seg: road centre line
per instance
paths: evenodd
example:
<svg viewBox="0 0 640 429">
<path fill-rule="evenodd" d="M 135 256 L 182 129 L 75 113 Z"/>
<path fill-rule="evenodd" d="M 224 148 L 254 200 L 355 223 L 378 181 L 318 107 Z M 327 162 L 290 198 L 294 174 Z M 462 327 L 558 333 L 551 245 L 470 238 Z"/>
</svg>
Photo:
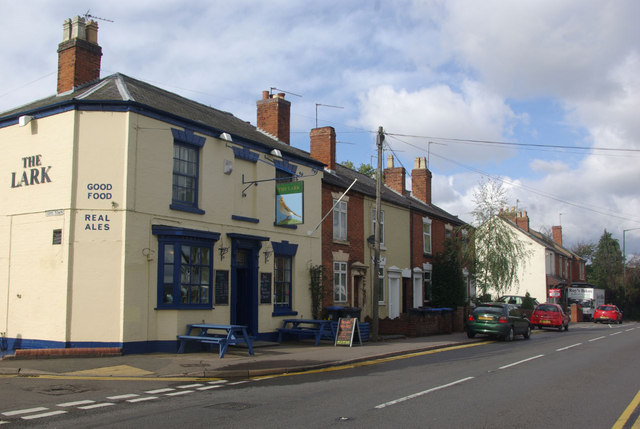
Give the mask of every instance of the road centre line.
<svg viewBox="0 0 640 429">
<path fill-rule="evenodd" d="M 97 408 L 101 408 L 115 405 L 115 403 L 107 402 L 103 403 L 99 403 L 91 405 L 83 406 L 77 408 L 84 410 L 88 410 Z"/>
<path fill-rule="evenodd" d="M 499 369 L 504 369 L 517 365 L 536 359 L 545 356 L 542 354 L 535 356 L 516 362 L 499 367 Z"/>
<path fill-rule="evenodd" d="M 139 394 L 121 394 L 123 395 L 119 395 L 107 397 L 107 399 L 112 400 L 126 399 L 133 398 L 140 396 Z"/>
<path fill-rule="evenodd" d="M 223 387 L 220 385 L 212 385 L 208 386 L 199 387 L 196 389 L 200 391 L 207 390 Z"/>
<path fill-rule="evenodd" d="M 626 332 L 631 331 L 637 328 L 630 328 L 625 330 Z"/>
<path fill-rule="evenodd" d="M 175 391 L 175 389 L 171 388 L 160 388 L 162 389 L 157 389 L 153 390 L 145 391 L 145 393 L 150 394 L 156 394 L 170 392 Z"/>
<path fill-rule="evenodd" d="M 575 347 L 582 345 L 582 343 L 579 343 L 575 344 L 561 348 L 555 350 L 557 351 L 562 351 Z"/>
<path fill-rule="evenodd" d="M 92 400 L 81 400 L 79 401 L 69 402 L 58 404 L 56 405 L 59 407 L 71 407 L 81 405 L 83 405 L 92 404 L 96 402 Z"/>
<path fill-rule="evenodd" d="M 34 413 L 32 412 L 46 411 L 49 409 L 45 407 L 35 407 L 37 408 L 24 409 L 20 410 L 16 410 L 4 412 L 2 414 L 6 416 L 13 416 L 23 414 Z"/>
<path fill-rule="evenodd" d="M 375 406 L 376 409 L 381 409 L 391 405 L 393 405 L 418 397 L 439 390 L 459 384 L 470 380 L 475 377 L 467 377 L 444 385 L 439 386 L 420 392 L 416 393 L 391 401 Z"/>
<path fill-rule="evenodd" d="M 608 335 L 611 336 L 617 335 L 622 333 L 622 331 L 618 331 L 611 334 Z"/>
<path fill-rule="evenodd" d="M 143 397 L 131 399 L 130 399 L 125 402 L 134 403 L 148 401 L 158 399 L 158 397 L 156 396 L 151 396 L 147 397 Z"/>
<path fill-rule="evenodd" d="M 207 383 L 209 384 L 220 384 L 225 383 L 229 380 L 218 380 L 216 381 L 211 381 Z"/>
<path fill-rule="evenodd" d="M 200 387 L 204 385 L 200 383 L 196 383 L 198 384 L 193 384 L 177 386 L 179 388 L 183 389 L 187 389 L 196 387 Z"/>
<path fill-rule="evenodd" d="M 169 393 L 167 393 L 166 396 L 176 396 L 183 395 L 191 393 L 195 393 L 194 392 L 193 390 L 182 390 L 184 391 L 180 391 Z"/>
<path fill-rule="evenodd" d="M 35 414 L 27 416 L 22 416 L 23 421 L 24 420 L 29 420 L 48 417 L 67 413 L 67 411 L 63 410 L 59 410 L 55 411 L 52 411 L 44 413 L 39 414 Z"/>
<path fill-rule="evenodd" d="M 588 340 L 590 342 L 596 341 L 602 339 L 606 338 L 605 336 L 602 336 L 598 337 Z"/>
</svg>

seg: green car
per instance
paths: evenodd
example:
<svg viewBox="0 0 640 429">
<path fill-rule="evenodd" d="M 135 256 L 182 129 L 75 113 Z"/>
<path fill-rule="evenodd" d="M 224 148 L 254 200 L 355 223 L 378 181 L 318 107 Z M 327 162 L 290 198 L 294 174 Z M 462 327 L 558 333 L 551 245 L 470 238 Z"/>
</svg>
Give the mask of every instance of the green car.
<svg viewBox="0 0 640 429">
<path fill-rule="evenodd" d="M 506 341 L 512 341 L 515 335 L 522 335 L 526 339 L 530 339 L 531 330 L 530 323 L 526 316 L 515 304 L 499 303 L 482 303 L 478 305 L 468 317 L 466 323 L 467 336 L 472 339 L 478 334 L 497 337 Z"/>
</svg>

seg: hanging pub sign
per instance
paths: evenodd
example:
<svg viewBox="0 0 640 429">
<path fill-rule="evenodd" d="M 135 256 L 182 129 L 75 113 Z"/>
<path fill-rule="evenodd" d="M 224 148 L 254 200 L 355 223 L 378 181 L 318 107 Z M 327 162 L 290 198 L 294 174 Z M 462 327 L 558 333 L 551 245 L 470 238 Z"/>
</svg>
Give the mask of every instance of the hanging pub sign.
<svg viewBox="0 0 640 429">
<path fill-rule="evenodd" d="M 276 225 L 295 225 L 303 223 L 303 188 L 304 182 L 298 180 L 298 182 L 276 183 Z"/>
<path fill-rule="evenodd" d="M 346 317 L 348 318 L 339 318 L 337 329 L 334 346 L 341 345 L 347 346 L 351 347 L 356 334 L 357 332 L 357 339 L 360 345 L 362 346 L 360 331 L 357 318 Z"/>
</svg>

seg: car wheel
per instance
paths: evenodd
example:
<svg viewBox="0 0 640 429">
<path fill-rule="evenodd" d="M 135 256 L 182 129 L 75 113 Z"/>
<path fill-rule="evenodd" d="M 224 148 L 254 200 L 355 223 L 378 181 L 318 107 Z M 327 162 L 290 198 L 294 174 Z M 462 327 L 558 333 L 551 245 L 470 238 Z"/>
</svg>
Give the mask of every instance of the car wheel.
<svg viewBox="0 0 640 429">
<path fill-rule="evenodd" d="M 565 331 L 568 331 L 569 329 L 569 324 L 567 323 L 568 324 L 564 327 Z"/>
<path fill-rule="evenodd" d="M 529 339 L 531 335 L 531 326 L 528 326 L 526 329 L 525 334 L 524 332 L 523 336 L 525 339 Z"/>
<path fill-rule="evenodd" d="M 562 324 L 560 325 L 559 325 L 557 329 L 559 330 L 557 331 L 562 331 L 564 327 L 564 325 Z"/>
<path fill-rule="evenodd" d="M 514 334 L 513 327 L 510 327 L 508 332 L 505 336 L 504 339 L 504 341 L 508 342 L 513 341 L 514 337 Z"/>
<path fill-rule="evenodd" d="M 468 338 L 474 338 L 476 334 L 474 332 L 468 331 L 467 330 L 467 334 Z"/>
</svg>

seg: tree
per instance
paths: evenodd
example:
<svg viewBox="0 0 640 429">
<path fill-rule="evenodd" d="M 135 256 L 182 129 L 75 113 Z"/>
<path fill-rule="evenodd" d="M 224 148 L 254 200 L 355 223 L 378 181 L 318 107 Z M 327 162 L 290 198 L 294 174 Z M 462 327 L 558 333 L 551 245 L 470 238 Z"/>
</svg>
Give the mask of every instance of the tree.
<svg viewBox="0 0 640 429">
<path fill-rule="evenodd" d="M 610 233 L 605 230 L 598 243 L 597 248 L 592 258 L 592 272 L 589 282 L 600 288 L 604 288 L 607 292 L 608 300 L 624 307 L 624 291 L 622 279 L 623 265 L 623 257 L 618 240 L 614 239 Z"/>
<path fill-rule="evenodd" d="M 437 254 L 434 259 L 432 282 L 432 301 L 434 307 L 455 307 L 464 305 L 465 301 L 465 284 L 459 257 L 460 257 L 460 250 L 458 244 L 452 239 L 445 240 L 445 250 Z"/>
<path fill-rule="evenodd" d="M 377 169 L 369 164 L 367 164 L 361 163 L 359 167 L 356 169 L 354 164 L 350 161 L 346 161 L 342 163 L 342 165 L 348 168 L 358 172 L 367 176 L 371 178 L 375 178 L 376 170 Z"/>
<path fill-rule="evenodd" d="M 596 243 L 590 242 L 577 242 L 571 249 L 571 251 L 586 261 L 585 266 L 585 271 L 586 279 L 590 279 L 592 276 L 592 259 L 597 247 Z"/>
<path fill-rule="evenodd" d="M 491 291 L 500 296 L 504 294 L 513 286 L 519 286 L 518 274 L 520 267 L 524 268 L 531 254 L 524 241 L 519 238 L 514 229 L 508 222 L 500 216 L 500 210 L 507 206 L 506 193 L 501 183 L 495 180 L 485 179 L 480 182 L 479 187 L 474 194 L 475 208 L 472 212 L 477 227 L 471 231 L 471 237 L 472 246 L 468 246 L 468 251 L 473 251 L 475 256 L 473 270 L 478 290 L 485 296 Z"/>
</svg>

